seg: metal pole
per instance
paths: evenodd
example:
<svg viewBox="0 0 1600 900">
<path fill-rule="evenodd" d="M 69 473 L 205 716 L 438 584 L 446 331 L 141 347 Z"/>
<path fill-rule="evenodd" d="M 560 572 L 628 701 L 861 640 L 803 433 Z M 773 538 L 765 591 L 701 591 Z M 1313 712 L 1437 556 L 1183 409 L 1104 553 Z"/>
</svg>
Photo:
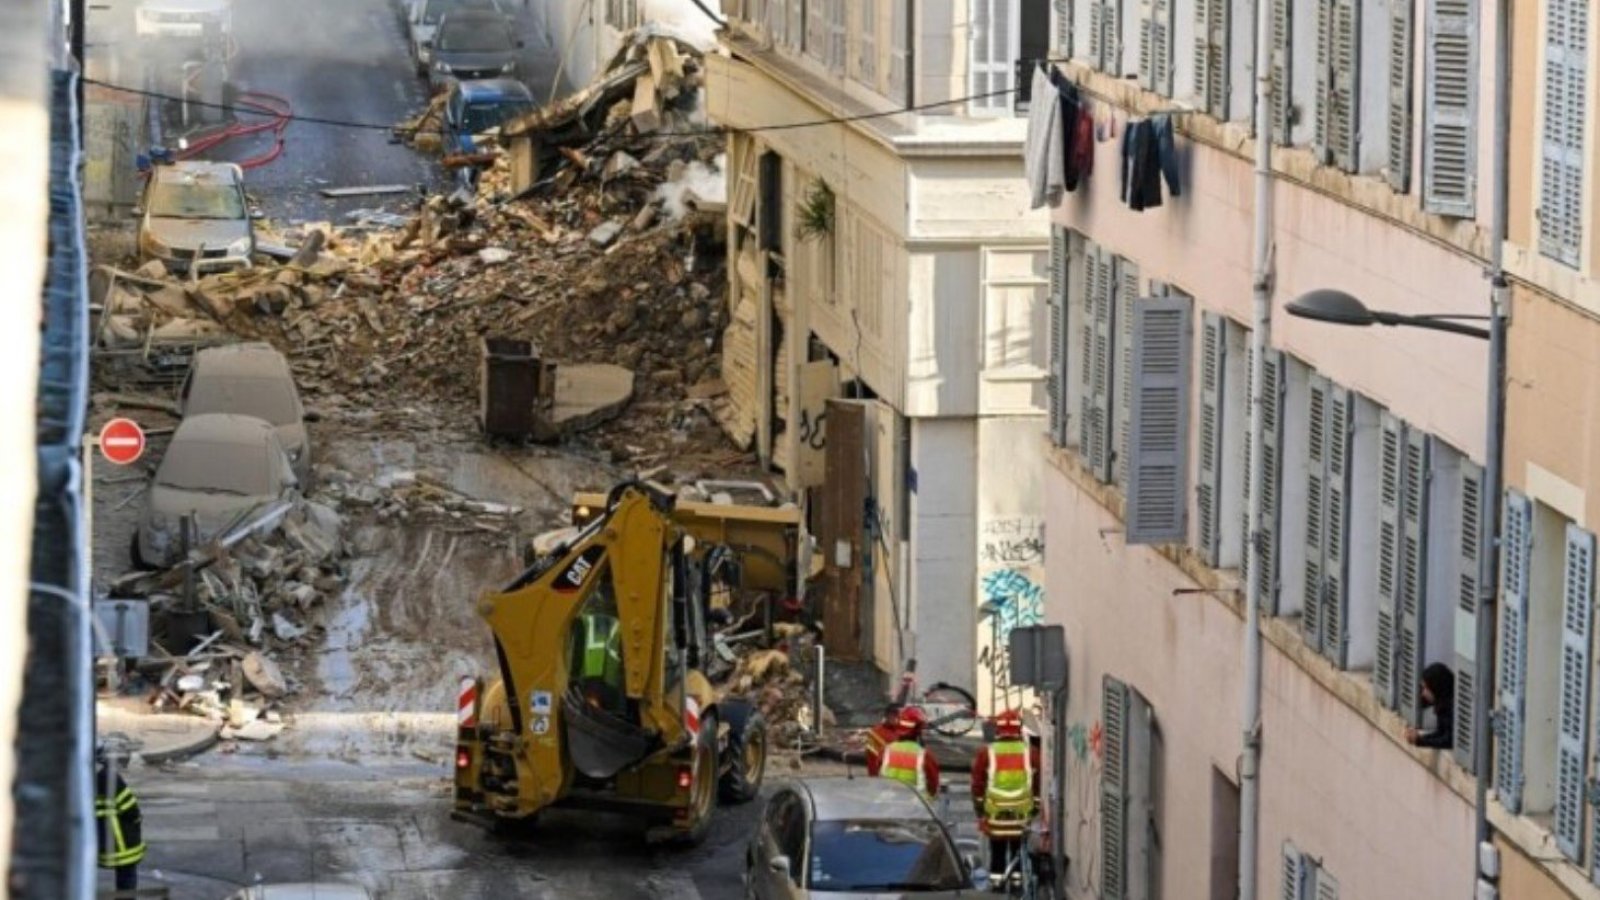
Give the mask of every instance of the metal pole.
<svg viewBox="0 0 1600 900">
<path fill-rule="evenodd" d="M 1053 694 L 1052 764 L 1054 776 L 1054 795 L 1052 799 L 1052 828 L 1053 872 L 1057 880 L 1057 896 L 1064 896 L 1066 861 L 1066 796 L 1068 787 L 1066 770 L 1067 764 L 1067 722 L 1068 688 L 1063 684 Z"/>
<path fill-rule="evenodd" d="M 1248 519 L 1246 614 L 1244 641 L 1244 676 L 1241 719 L 1239 893 L 1240 900 L 1255 900 L 1257 895 L 1260 725 L 1262 650 L 1260 611 L 1263 599 L 1261 495 L 1264 481 L 1263 414 L 1265 358 L 1270 346 L 1272 218 L 1271 13 L 1269 2 L 1256 0 L 1255 105 L 1255 192 L 1253 266 L 1253 325 L 1250 337 L 1252 354 L 1248 426 L 1252 450 L 1247 475 L 1251 488 Z"/>
<path fill-rule="evenodd" d="M 815 645 L 816 655 L 816 668 L 813 698 L 813 726 L 815 734 L 820 738 L 824 733 L 825 687 L 825 674 L 826 670 L 825 655 L 825 648 L 819 643 Z"/>
<path fill-rule="evenodd" d="M 1491 840 L 1486 792 L 1491 776 L 1491 716 L 1495 675 L 1494 644 L 1497 622 L 1496 610 L 1498 587 L 1503 467 L 1505 370 L 1507 357 L 1506 335 L 1510 293 L 1504 267 L 1504 244 L 1507 237 L 1510 110 L 1511 13 L 1509 0 L 1496 0 L 1494 160 L 1491 236 L 1491 312 L 1490 325 L 1483 508 L 1483 538 L 1479 555 L 1479 597 L 1475 641 L 1476 681 L 1474 685 L 1474 749 L 1476 839 L 1473 856 L 1473 871 L 1480 876 L 1478 847 Z"/>
</svg>

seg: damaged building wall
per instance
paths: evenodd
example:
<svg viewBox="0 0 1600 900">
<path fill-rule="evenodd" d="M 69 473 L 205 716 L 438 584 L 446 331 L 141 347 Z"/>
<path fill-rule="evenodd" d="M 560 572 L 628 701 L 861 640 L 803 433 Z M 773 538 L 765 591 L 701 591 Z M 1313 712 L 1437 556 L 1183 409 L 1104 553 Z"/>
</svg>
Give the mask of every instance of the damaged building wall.
<svg viewBox="0 0 1600 900">
<path fill-rule="evenodd" d="M 581 0 L 577 2 L 535 4 L 536 14 L 545 26 L 539 32 L 549 35 L 563 61 L 563 85 L 581 86 L 589 83 L 618 52 L 628 31 L 645 24 L 655 24 L 701 48 L 713 46 L 715 25 L 691 0 Z"/>
</svg>

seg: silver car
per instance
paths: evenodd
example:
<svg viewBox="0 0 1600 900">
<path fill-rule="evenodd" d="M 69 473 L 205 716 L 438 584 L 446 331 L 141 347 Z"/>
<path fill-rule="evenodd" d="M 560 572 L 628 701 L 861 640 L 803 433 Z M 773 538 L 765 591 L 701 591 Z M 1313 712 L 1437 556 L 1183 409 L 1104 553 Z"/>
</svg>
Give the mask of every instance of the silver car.
<svg viewBox="0 0 1600 900">
<path fill-rule="evenodd" d="M 882 778 L 821 778 L 797 780 L 784 786 L 769 801 L 747 851 L 746 896 L 760 900 L 796 900 L 813 897 L 887 899 L 970 888 L 970 876 L 948 832 L 916 790 L 900 782 Z"/>
<path fill-rule="evenodd" d="M 274 427 L 260 419 L 239 415 L 207 414 L 186 417 L 179 425 L 163 457 L 149 491 L 133 548 L 135 565 L 165 567 L 177 564 L 181 555 L 181 521 L 192 514 L 195 525 L 194 540 L 201 544 L 224 534 L 273 502 L 292 499 L 298 483 Z"/>
<path fill-rule="evenodd" d="M 308 483 L 311 467 L 309 438 L 304 419 L 305 412 L 287 361 L 278 350 L 266 343 L 251 342 L 207 348 L 197 352 L 179 391 L 179 409 L 182 416 L 224 413 L 248 416 L 264 420 L 273 425 L 302 487 Z"/>
<path fill-rule="evenodd" d="M 252 220 L 260 215 L 250 207 L 245 191 L 242 169 L 237 164 L 197 161 L 183 161 L 151 167 L 142 204 L 134 213 L 141 217 L 138 239 L 140 253 L 146 259 L 160 259 L 171 272 L 188 272 L 190 268 L 211 269 L 249 265 L 256 246 Z"/>
<path fill-rule="evenodd" d="M 505 13 L 498 0 L 409 0 L 409 25 L 412 56 L 418 75 L 428 75 L 433 63 L 434 40 L 439 26 L 446 13 L 456 9 L 484 9 Z"/>
</svg>

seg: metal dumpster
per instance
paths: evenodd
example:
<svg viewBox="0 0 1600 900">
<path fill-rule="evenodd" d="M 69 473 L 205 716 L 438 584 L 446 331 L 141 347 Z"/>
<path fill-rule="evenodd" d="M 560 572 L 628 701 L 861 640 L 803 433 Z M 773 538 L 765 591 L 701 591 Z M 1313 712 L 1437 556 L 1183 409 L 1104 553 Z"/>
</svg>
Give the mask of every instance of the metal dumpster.
<svg viewBox="0 0 1600 900">
<path fill-rule="evenodd" d="M 488 337 L 480 340 L 480 395 L 479 424 L 487 438 L 523 441 L 531 440 L 535 434 L 543 368 L 532 340 Z"/>
</svg>

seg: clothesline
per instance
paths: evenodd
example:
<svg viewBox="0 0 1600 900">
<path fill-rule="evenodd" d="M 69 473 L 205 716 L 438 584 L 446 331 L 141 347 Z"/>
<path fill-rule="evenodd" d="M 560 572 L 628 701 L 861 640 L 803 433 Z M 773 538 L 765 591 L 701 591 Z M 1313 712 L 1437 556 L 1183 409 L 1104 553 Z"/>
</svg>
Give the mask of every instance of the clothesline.
<svg viewBox="0 0 1600 900">
<path fill-rule="evenodd" d="M 1063 72 L 1062 76 L 1078 91 L 1082 94 L 1106 104 L 1128 115 L 1145 116 L 1179 116 L 1202 113 L 1204 111 L 1190 107 L 1171 107 L 1147 111 L 1142 111 L 1130 108 L 1121 100 L 1091 88 Z M 1067 63 L 1073 60 L 1065 58 L 1045 58 L 1034 61 L 1040 69 L 1046 69 L 1049 64 Z"/>
</svg>

